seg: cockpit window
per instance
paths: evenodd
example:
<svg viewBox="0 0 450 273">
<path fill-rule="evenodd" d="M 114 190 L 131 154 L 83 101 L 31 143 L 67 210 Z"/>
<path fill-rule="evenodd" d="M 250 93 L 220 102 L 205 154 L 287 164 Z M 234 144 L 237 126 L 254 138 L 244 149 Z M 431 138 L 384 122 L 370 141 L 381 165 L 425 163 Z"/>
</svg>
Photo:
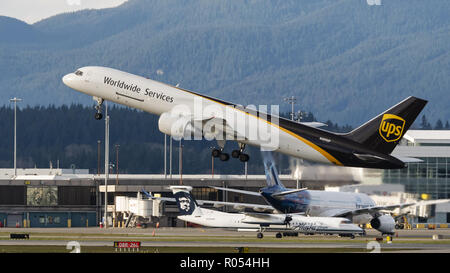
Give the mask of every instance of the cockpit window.
<svg viewBox="0 0 450 273">
<path fill-rule="evenodd" d="M 73 74 L 80 76 L 84 75 L 83 74 L 83 72 L 79 70 L 78 70 Z"/>
<path fill-rule="evenodd" d="M 343 220 L 342 219 L 341 224 L 350 224 L 353 223 L 349 220 Z"/>
</svg>

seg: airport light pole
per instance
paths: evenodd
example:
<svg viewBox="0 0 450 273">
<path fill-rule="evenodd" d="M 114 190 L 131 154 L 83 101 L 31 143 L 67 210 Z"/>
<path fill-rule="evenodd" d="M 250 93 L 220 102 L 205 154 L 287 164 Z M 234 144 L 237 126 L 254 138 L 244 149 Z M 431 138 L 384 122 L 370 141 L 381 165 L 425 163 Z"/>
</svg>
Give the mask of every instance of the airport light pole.
<svg viewBox="0 0 450 273">
<path fill-rule="evenodd" d="M 97 140 L 97 174 L 99 177 L 100 173 L 100 160 L 101 154 L 100 156 L 101 150 L 101 141 L 99 140 Z"/>
<path fill-rule="evenodd" d="M 211 152 L 211 173 L 213 179 L 214 177 L 214 157 Z M 216 148 L 213 146 L 208 147 L 211 149 L 212 149 Z"/>
<path fill-rule="evenodd" d="M 172 136 L 170 136 L 169 152 L 169 169 L 170 179 L 172 179 Z"/>
<path fill-rule="evenodd" d="M 249 162 L 245 161 L 244 164 L 245 178 L 246 179 L 247 179 L 248 171 L 248 167 L 247 163 Z"/>
<path fill-rule="evenodd" d="M 119 149 L 120 145 L 118 144 L 115 145 L 116 151 L 116 185 L 118 185 L 119 177 Z"/>
<path fill-rule="evenodd" d="M 284 101 L 285 101 L 290 104 L 291 104 L 291 120 L 295 121 L 294 120 L 294 104 L 296 103 L 297 99 L 293 96 L 285 98 L 284 97 Z"/>
<path fill-rule="evenodd" d="M 107 214 L 108 194 L 107 187 L 109 175 L 109 119 L 107 102 L 105 102 L 105 195 L 104 216 L 104 227 L 106 230 L 107 226 Z"/>
<path fill-rule="evenodd" d="M 14 179 L 17 175 L 17 167 L 16 163 L 17 155 L 16 135 L 17 119 L 16 120 L 17 106 L 17 102 L 23 101 L 22 100 L 22 99 L 14 97 L 13 99 L 10 99 L 10 102 L 14 102 Z"/>
<path fill-rule="evenodd" d="M 167 176 L 167 136 L 168 135 L 164 134 L 164 177 L 166 180 Z"/>
<path fill-rule="evenodd" d="M 182 152 L 183 147 L 182 143 L 182 139 L 180 139 L 179 144 L 179 164 L 180 180 L 180 185 L 183 185 L 182 178 L 182 158 L 183 150 Z"/>
<path fill-rule="evenodd" d="M 119 149 L 120 145 L 119 144 L 115 144 L 116 152 L 116 187 L 114 191 L 114 203 L 117 193 L 117 187 L 119 183 Z M 113 227 L 115 227 L 117 222 L 117 213 L 115 207 L 114 208 L 114 216 Z"/>
<path fill-rule="evenodd" d="M 296 170 L 295 169 L 294 176 L 296 180 L 296 189 L 299 189 L 299 181 L 301 177 L 301 172 L 298 165 L 298 161 L 297 163 Z"/>
<path fill-rule="evenodd" d="M 211 152 L 211 165 L 212 169 L 211 170 L 212 174 L 212 178 L 214 178 L 214 157 Z"/>
</svg>

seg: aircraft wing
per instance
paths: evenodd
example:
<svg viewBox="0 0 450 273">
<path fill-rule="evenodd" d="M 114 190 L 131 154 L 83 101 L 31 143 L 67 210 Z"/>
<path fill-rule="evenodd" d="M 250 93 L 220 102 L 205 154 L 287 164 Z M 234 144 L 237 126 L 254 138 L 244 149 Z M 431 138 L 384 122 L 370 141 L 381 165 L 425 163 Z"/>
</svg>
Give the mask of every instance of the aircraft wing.
<svg viewBox="0 0 450 273">
<path fill-rule="evenodd" d="M 262 195 L 258 192 L 242 190 L 235 189 L 229 188 L 225 188 L 221 187 L 209 186 L 212 188 L 220 190 L 233 192 L 245 194 L 250 195 L 256 196 L 260 196 Z"/>
<path fill-rule="evenodd" d="M 368 214 L 374 214 L 380 211 L 387 210 L 393 210 L 399 208 L 403 208 L 413 206 L 422 206 L 431 205 L 450 202 L 450 199 L 441 199 L 439 200 L 421 201 L 413 203 L 396 204 L 392 205 L 380 206 L 376 206 L 365 208 L 356 209 L 352 210 L 336 211 L 336 213 L 332 213 L 332 215 L 328 215 L 328 216 L 339 217 L 346 217 L 351 215 Z"/>
<path fill-rule="evenodd" d="M 271 214 L 261 213 L 244 213 L 246 218 L 242 219 L 242 223 L 252 224 L 271 225 L 269 224 L 276 225 L 282 225 L 287 223 L 286 220 L 286 216 L 284 215 Z"/>
<path fill-rule="evenodd" d="M 272 196 L 276 198 L 282 196 L 289 194 L 295 193 L 307 190 L 307 188 L 302 188 L 300 189 L 287 190 L 287 191 L 273 193 Z"/>
<path fill-rule="evenodd" d="M 229 188 L 225 188 L 219 187 L 211 186 L 209 187 L 214 188 L 220 190 L 234 192 L 239 193 L 256 196 L 260 196 L 262 195 L 258 192 L 242 190 L 235 189 Z M 279 192 L 276 192 L 272 194 L 272 197 L 277 198 L 279 198 L 285 195 L 299 192 L 307 190 L 307 188 L 303 188 L 299 189 L 296 189 Z"/>
<path fill-rule="evenodd" d="M 258 212 L 265 212 L 272 213 L 276 212 L 275 208 L 269 205 L 252 204 L 248 203 L 239 203 L 229 202 L 217 201 L 201 200 L 197 200 L 198 205 L 212 205 L 216 208 L 219 208 L 224 206 L 231 207 L 234 209 L 238 210 L 242 210 L 246 208 L 251 209 Z"/>
<path fill-rule="evenodd" d="M 226 136 L 226 139 L 246 139 L 244 136 L 246 132 L 240 133 L 230 126 L 224 118 L 218 117 L 197 118 L 193 117 L 193 124 L 199 130 L 203 131 L 203 136 L 208 139 L 217 138 L 217 136 Z M 201 123 L 202 128 L 198 128 L 198 127 Z"/>
</svg>

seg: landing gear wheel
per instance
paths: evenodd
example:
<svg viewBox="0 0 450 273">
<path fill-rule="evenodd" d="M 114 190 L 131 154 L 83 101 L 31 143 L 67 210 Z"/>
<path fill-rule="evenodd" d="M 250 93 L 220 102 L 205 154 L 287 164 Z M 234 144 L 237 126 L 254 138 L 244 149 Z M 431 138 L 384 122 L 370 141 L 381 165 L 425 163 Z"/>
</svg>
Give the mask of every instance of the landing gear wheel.
<svg viewBox="0 0 450 273">
<path fill-rule="evenodd" d="M 247 162 L 249 159 L 249 155 L 245 154 L 240 154 L 239 156 L 239 160 L 242 162 Z"/>
<path fill-rule="evenodd" d="M 101 120 L 103 116 L 101 113 L 103 101 L 105 101 L 101 98 L 97 97 L 93 97 L 93 98 L 97 103 L 98 104 L 94 107 L 96 111 L 95 115 L 95 119 L 97 120 Z"/>
<path fill-rule="evenodd" d="M 276 238 L 282 238 L 282 234 L 279 232 L 277 233 L 276 234 Z"/>
<path fill-rule="evenodd" d="M 259 239 L 262 239 L 263 237 L 263 233 L 259 232 L 257 235 L 258 240 Z"/>
<path fill-rule="evenodd" d="M 229 154 L 225 153 L 221 153 L 220 156 L 220 160 L 223 161 L 228 161 L 229 159 Z"/>
<path fill-rule="evenodd" d="M 212 152 L 212 156 L 216 158 L 220 156 L 221 155 L 221 151 L 217 149 L 213 149 Z"/>
<path fill-rule="evenodd" d="M 235 158 L 239 158 L 239 155 L 242 153 L 238 150 L 233 150 L 231 154 L 232 157 Z"/>
<path fill-rule="evenodd" d="M 103 116 L 100 112 L 96 112 L 98 113 L 95 113 L 95 119 L 97 120 L 101 120 Z"/>
</svg>

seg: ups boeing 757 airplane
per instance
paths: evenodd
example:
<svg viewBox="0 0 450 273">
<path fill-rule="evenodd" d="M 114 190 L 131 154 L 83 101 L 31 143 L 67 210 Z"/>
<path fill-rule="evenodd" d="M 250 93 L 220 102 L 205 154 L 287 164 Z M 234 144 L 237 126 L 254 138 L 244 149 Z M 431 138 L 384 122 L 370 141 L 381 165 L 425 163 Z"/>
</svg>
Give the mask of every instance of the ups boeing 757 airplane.
<svg viewBox="0 0 450 273">
<path fill-rule="evenodd" d="M 388 169 L 404 168 L 408 158 L 396 158 L 390 154 L 426 104 L 425 100 L 410 96 L 349 133 L 339 134 L 316 128 L 318 123 L 303 123 L 293 121 L 268 113 L 267 109 L 258 110 L 253 107 L 245 107 L 201 94 L 107 67 L 89 66 L 77 69 L 74 73 L 69 73 L 62 78 L 64 84 L 78 91 L 92 96 L 97 102 L 95 119 L 102 119 L 101 109 L 102 103 L 106 100 L 132 107 L 160 116 L 158 125 L 161 132 L 172 136 L 176 139 L 187 138 L 216 140 L 219 147 L 212 150 L 212 155 L 224 161 L 229 160 L 229 154 L 224 151 L 226 140 L 238 142 L 238 147 L 231 152 L 232 157 L 237 158 L 244 162 L 249 160 L 249 155 L 243 152 L 247 144 L 274 151 L 315 162 L 343 166 Z"/>
</svg>

